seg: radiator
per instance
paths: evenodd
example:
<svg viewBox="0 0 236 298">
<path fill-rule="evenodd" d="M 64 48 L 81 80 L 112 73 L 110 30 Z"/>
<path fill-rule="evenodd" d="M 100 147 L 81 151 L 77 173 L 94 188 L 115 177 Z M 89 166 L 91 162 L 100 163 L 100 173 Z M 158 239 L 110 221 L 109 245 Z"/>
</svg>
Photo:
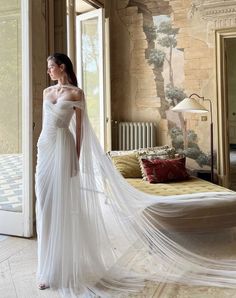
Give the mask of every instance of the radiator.
<svg viewBox="0 0 236 298">
<path fill-rule="evenodd" d="M 151 147 L 156 145 L 156 128 L 155 123 L 151 122 L 119 122 L 118 125 L 118 150 L 130 150 L 142 148 Z"/>
</svg>

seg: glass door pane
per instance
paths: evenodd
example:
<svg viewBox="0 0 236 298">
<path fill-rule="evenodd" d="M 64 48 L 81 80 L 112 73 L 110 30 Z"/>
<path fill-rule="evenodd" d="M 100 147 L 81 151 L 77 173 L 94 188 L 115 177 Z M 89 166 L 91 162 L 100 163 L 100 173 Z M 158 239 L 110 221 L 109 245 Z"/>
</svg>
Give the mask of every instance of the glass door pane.
<svg viewBox="0 0 236 298">
<path fill-rule="evenodd" d="M 13 7 L 8 5 L 9 1 L 1 1 L 0 20 L 0 40 L 4 40 L 0 48 L 0 58 L 1 62 L 0 67 L 0 148 L 0 210 L 5 210 L 11 212 L 22 212 L 22 107 L 21 84 L 21 45 L 19 37 L 21 36 L 21 24 L 20 7 L 15 7 L 14 15 L 8 15 L 9 11 L 12 12 Z"/>
<path fill-rule="evenodd" d="M 104 99 L 103 66 L 104 62 L 103 55 L 103 26 L 102 17 L 103 13 L 102 8 L 94 11 L 77 16 L 77 64 L 79 85 L 84 91 L 86 95 L 87 104 L 89 117 L 96 134 L 100 141 L 102 146 L 104 147 L 104 135 L 105 126 Z"/>
</svg>

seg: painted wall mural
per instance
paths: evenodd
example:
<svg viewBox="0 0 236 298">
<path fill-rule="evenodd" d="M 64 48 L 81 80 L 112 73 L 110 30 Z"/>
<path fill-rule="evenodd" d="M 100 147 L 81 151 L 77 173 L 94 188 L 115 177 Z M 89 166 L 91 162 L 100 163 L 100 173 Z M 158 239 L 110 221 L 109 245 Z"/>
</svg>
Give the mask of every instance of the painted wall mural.
<svg viewBox="0 0 236 298">
<path fill-rule="evenodd" d="M 170 15 L 151 15 L 152 22 L 144 22 L 143 29 L 146 36 L 147 46 L 145 58 L 147 59 L 149 65 L 152 67 L 156 84 L 157 96 L 161 98 L 159 110 L 161 118 L 167 120 L 168 132 L 171 139 L 172 146 L 175 147 L 177 152 L 186 156 L 191 159 L 195 160 L 199 166 L 210 165 L 210 154 L 200 149 L 198 142 L 198 134 L 192 129 L 186 129 L 186 123 L 182 113 L 175 113 L 170 110 L 187 96 L 183 84 L 185 79 L 184 72 L 184 48 L 178 48 L 177 43 L 177 36 L 179 32 L 179 28 L 174 27 L 172 20 Z M 143 4 L 136 3 L 136 4 L 140 10 L 143 9 Z M 129 1 L 129 5 L 133 5 L 134 1 Z"/>
<path fill-rule="evenodd" d="M 184 60 L 183 53 L 184 49 L 177 48 L 177 41 L 176 37 L 179 31 L 179 28 L 173 28 L 170 16 L 166 15 L 161 15 L 159 16 L 153 16 L 153 26 L 144 27 L 144 31 L 147 37 L 148 43 L 152 43 L 154 45 L 147 56 L 148 63 L 153 66 L 153 70 L 158 81 L 158 72 L 162 73 L 164 80 L 162 80 L 163 84 L 163 88 L 165 92 L 163 101 L 159 110 L 162 118 L 167 118 L 168 122 L 168 129 L 171 139 L 173 148 L 174 146 L 177 152 L 195 160 L 200 167 L 204 165 L 210 165 L 210 155 L 203 152 L 198 145 L 198 134 L 193 130 L 186 130 L 186 124 L 182 113 L 177 113 L 178 121 L 173 121 L 173 113 L 171 110 L 174 106 L 187 97 L 185 90 L 182 87 L 184 80 Z"/>
<path fill-rule="evenodd" d="M 156 121 L 158 125 L 158 136 L 159 144 L 172 144 L 179 152 L 183 152 L 189 157 L 190 167 L 195 168 L 201 167 L 208 168 L 210 161 L 210 144 L 209 139 L 210 127 L 209 114 L 206 121 L 201 121 L 201 116 L 194 114 L 183 114 L 170 111 L 174 106 L 183 99 L 191 94 L 196 93 L 212 100 L 213 104 L 214 126 L 215 132 L 214 149 L 217 150 L 217 106 L 215 56 L 215 29 L 235 26 L 236 2 L 228 0 L 223 1 L 217 0 L 186 0 L 182 1 L 172 0 L 117 0 L 111 3 L 111 18 L 113 31 L 111 32 L 112 74 L 112 104 L 114 108 L 112 118 L 124 121 Z M 185 132 L 185 120 L 187 124 L 187 132 Z"/>
</svg>

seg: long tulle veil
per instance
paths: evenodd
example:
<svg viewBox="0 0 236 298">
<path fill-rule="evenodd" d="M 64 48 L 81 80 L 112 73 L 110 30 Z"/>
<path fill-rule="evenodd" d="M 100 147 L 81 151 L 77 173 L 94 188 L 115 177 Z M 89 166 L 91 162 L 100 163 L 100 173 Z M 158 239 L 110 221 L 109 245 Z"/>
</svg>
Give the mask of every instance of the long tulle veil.
<svg viewBox="0 0 236 298">
<path fill-rule="evenodd" d="M 54 215 L 56 223 L 53 228 L 53 233 L 58 236 L 62 230 L 67 238 L 59 237 L 55 243 L 62 251 L 62 261 L 63 275 L 54 287 L 60 288 L 64 296 L 74 297 L 116 297 L 120 294 L 137 293 L 143 289 L 148 281 L 153 282 L 155 288 L 164 283 L 175 283 L 193 285 L 200 285 L 236 288 L 236 261 L 233 255 L 228 256 L 222 247 L 230 242 L 236 244 L 235 237 L 235 230 L 230 227 L 224 231 L 206 230 L 196 233 L 189 231 L 179 230 L 170 224 L 171 220 L 180 218 L 199 207 L 213 207 L 222 204 L 231 204 L 236 201 L 235 192 L 225 192 L 203 193 L 163 197 L 150 195 L 137 190 L 128 183 L 114 167 L 111 161 L 102 148 L 90 124 L 84 100 L 72 104 L 82 110 L 82 134 L 80 158 L 77 162 L 77 173 L 58 181 L 57 195 L 70 201 L 64 206 L 58 207 Z M 70 125 L 70 130 L 75 136 L 75 120 L 73 116 Z M 63 168 L 63 174 L 68 170 Z M 70 168 L 67 173 L 72 173 Z"/>
</svg>

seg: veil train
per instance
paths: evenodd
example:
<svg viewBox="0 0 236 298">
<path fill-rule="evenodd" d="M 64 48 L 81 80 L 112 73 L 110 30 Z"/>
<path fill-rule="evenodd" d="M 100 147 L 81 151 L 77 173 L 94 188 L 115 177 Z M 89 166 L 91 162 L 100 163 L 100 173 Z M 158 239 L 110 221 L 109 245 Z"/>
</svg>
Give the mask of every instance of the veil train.
<svg viewBox="0 0 236 298">
<path fill-rule="evenodd" d="M 174 218 L 180 217 L 200 206 L 210 208 L 218 204 L 233 204 L 236 200 L 235 192 L 219 192 L 169 196 L 154 196 L 140 191 L 131 186 L 114 167 L 110 159 L 102 149 L 89 121 L 85 101 L 71 102 L 66 105 L 73 105 L 82 110 L 82 137 L 80 159 L 76 161 L 74 134 L 75 136 L 75 122 L 74 115 L 70 123 L 70 130 L 64 124 L 65 107 L 61 108 L 48 104 L 47 109 L 50 121 L 56 118 L 58 127 L 55 138 L 56 150 L 48 141 L 51 130 L 47 131 L 47 143 L 41 137 L 39 146 L 43 146 L 43 152 L 39 150 L 39 161 L 36 176 L 36 189 L 37 197 L 44 198 L 42 207 L 38 202 L 37 213 L 38 220 L 37 227 L 39 238 L 39 259 L 38 280 L 49 282 L 51 288 L 59 289 L 64 297 L 120 297 L 127 297 L 128 293 L 138 294 L 148 282 L 153 282 L 157 287 L 167 283 L 236 288 L 236 253 L 232 255 L 227 254 L 226 245 L 236 248 L 236 235 L 234 227 L 221 231 L 203 231 L 199 233 L 194 233 L 171 229 L 168 222 Z M 46 222 L 50 217 L 50 226 Z M 58 119 L 62 121 L 58 126 Z"/>
</svg>

